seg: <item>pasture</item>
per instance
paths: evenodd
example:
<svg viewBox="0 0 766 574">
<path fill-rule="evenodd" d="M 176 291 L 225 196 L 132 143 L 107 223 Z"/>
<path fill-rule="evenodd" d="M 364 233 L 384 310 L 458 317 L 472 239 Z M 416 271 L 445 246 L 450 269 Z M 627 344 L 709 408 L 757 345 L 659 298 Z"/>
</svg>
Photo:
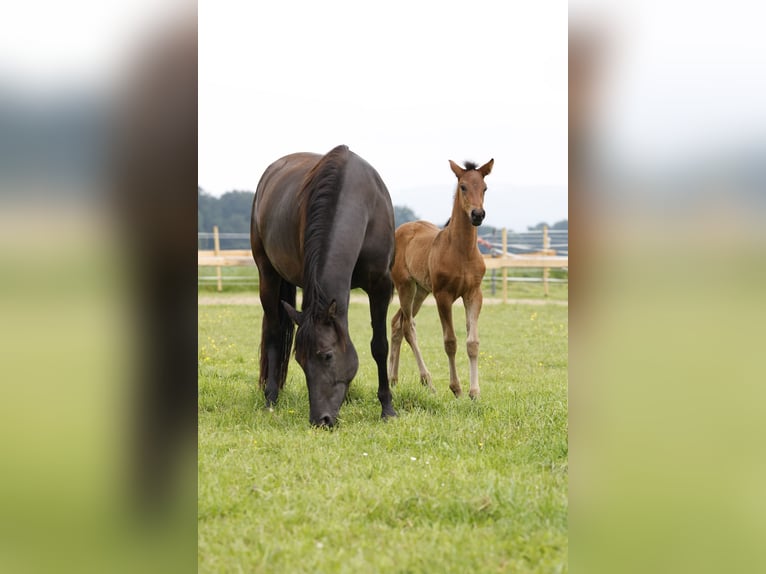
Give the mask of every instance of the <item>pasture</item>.
<svg viewBox="0 0 766 574">
<path fill-rule="evenodd" d="M 401 351 L 400 382 L 392 391 L 398 418 L 381 422 L 375 366 L 369 351 L 371 330 L 367 304 L 351 303 L 349 328 L 361 362 L 335 430 L 314 429 L 308 423 L 308 398 L 302 370 L 293 358 L 285 387 L 273 412 L 266 411 L 263 393 L 257 385 L 261 305 L 226 305 L 226 297 L 205 296 L 217 304 L 199 306 L 198 571 L 204 572 L 567 572 L 568 447 L 567 432 L 567 306 L 547 304 L 486 304 L 479 319 L 481 399 L 454 398 L 448 387 L 449 377 L 437 312 L 431 296 L 417 318 L 419 344 L 437 391 L 434 395 L 421 386 L 411 350 L 405 343 Z M 469 387 L 464 315 L 460 301 L 453 307 L 458 341 L 457 367 L 465 391 Z M 396 295 L 389 310 L 389 319 L 399 307 Z"/>
</svg>

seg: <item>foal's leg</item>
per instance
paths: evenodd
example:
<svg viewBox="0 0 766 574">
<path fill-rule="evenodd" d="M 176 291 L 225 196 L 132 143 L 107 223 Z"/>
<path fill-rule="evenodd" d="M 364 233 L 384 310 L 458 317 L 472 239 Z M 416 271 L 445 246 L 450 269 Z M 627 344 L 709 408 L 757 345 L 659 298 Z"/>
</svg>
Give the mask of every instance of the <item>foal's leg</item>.
<svg viewBox="0 0 766 574">
<path fill-rule="evenodd" d="M 401 308 L 392 319 L 392 346 L 389 364 L 389 376 L 392 381 L 398 380 L 398 369 L 402 336 L 407 342 L 413 351 L 418 367 L 422 384 L 428 386 L 430 390 L 434 391 L 431 375 L 425 364 L 418 346 L 415 328 L 414 316 L 420 308 L 428 292 L 418 286 L 413 279 L 397 286 Z"/>
<path fill-rule="evenodd" d="M 416 285 L 416 289 L 412 303 L 412 310 L 408 321 L 403 320 L 403 326 L 404 336 L 413 351 L 420 375 L 421 384 L 428 387 L 431 392 L 436 392 L 432 382 L 432 377 L 425 364 L 417 342 L 416 326 L 414 318 L 420 310 L 423 302 L 428 295 L 428 291 Z"/>
<path fill-rule="evenodd" d="M 435 295 L 436 301 L 443 332 L 444 342 L 444 348 L 448 358 L 450 375 L 450 388 L 457 399 L 461 396 L 462 391 L 457 372 L 455 362 L 456 348 L 457 348 L 452 316 L 452 307 L 454 300 L 450 293 L 441 292 Z"/>
<path fill-rule="evenodd" d="M 388 375 L 391 386 L 396 385 L 398 381 L 398 370 L 400 358 L 401 343 L 404 336 L 404 317 L 411 315 L 412 304 L 416 286 L 413 280 L 409 279 L 397 285 L 398 296 L 400 304 L 400 308 L 393 317 L 391 323 L 391 346 L 388 367 Z"/>
<path fill-rule="evenodd" d="M 481 290 L 479 289 L 463 297 L 466 316 L 467 344 L 467 352 L 469 360 L 470 384 L 469 396 L 472 400 L 478 398 L 480 393 L 478 371 L 479 340 L 478 331 L 478 320 L 482 305 L 483 297 Z"/>
<path fill-rule="evenodd" d="M 398 381 L 398 370 L 401 345 L 403 337 L 402 322 L 402 310 L 400 308 L 393 317 L 391 323 L 391 340 L 390 355 L 388 365 L 388 378 L 391 386 L 395 386 Z"/>
<path fill-rule="evenodd" d="M 371 342 L 371 352 L 376 363 L 378 374 L 378 396 L 382 409 L 381 418 L 385 418 L 397 416 L 392 404 L 392 398 L 386 366 L 386 360 L 388 353 L 388 344 L 386 330 L 386 321 L 388 308 L 393 292 L 393 282 L 387 273 L 376 282 L 368 292 L 370 303 L 370 311 L 373 334 Z"/>
</svg>

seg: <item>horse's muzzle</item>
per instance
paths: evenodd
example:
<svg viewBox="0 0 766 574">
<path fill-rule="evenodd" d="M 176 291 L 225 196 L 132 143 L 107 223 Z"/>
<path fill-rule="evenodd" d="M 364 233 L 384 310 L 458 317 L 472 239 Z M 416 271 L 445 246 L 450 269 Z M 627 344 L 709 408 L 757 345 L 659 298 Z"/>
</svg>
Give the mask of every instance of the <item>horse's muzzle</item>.
<svg viewBox="0 0 766 574">
<path fill-rule="evenodd" d="M 328 414 L 324 414 L 315 418 L 311 418 L 310 422 L 313 426 L 320 427 L 325 427 L 329 428 L 333 427 L 336 421 L 335 417 Z"/>
<path fill-rule="evenodd" d="M 473 226 L 480 226 L 484 219 L 486 214 L 484 209 L 473 209 L 471 212 L 471 222 Z"/>
</svg>

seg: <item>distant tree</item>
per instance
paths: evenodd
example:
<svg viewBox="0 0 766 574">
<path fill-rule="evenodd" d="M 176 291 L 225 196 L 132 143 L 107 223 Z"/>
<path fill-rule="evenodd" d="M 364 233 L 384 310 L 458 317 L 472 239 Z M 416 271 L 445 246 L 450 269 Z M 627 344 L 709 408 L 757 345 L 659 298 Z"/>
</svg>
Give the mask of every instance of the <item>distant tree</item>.
<svg viewBox="0 0 766 574">
<path fill-rule="evenodd" d="M 231 191 L 225 193 L 219 198 L 220 212 L 221 219 L 217 224 L 220 230 L 232 233 L 249 233 L 250 229 L 251 210 L 253 201 L 254 193 L 249 191 Z"/>
<path fill-rule="evenodd" d="M 214 226 L 218 226 L 220 233 L 249 233 L 250 227 L 250 217 L 254 193 L 249 191 L 229 191 L 218 197 L 214 197 L 198 186 L 198 232 L 212 232 Z M 220 244 L 222 249 L 247 249 L 250 240 L 222 238 Z M 204 245 L 213 245 L 208 242 Z"/>
<path fill-rule="evenodd" d="M 198 232 L 206 231 L 210 232 L 220 219 L 218 199 L 208 193 L 202 188 L 198 186 Z"/>
<path fill-rule="evenodd" d="M 414 212 L 411 208 L 404 206 L 394 206 L 394 210 L 395 226 L 398 228 L 401 224 L 412 221 L 416 221 L 420 219 Z"/>
<path fill-rule="evenodd" d="M 546 226 L 551 227 L 545 222 L 541 222 L 534 226 L 528 226 L 527 229 L 529 231 L 540 231 Z"/>
<path fill-rule="evenodd" d="M 493 236 L 501 234 L 501 230 L 493 226 L 487 225 L 481 225 L 478 230 L 480 236 Z"/>
<path fill-rule="evenodd" d="M 551 229 L 560 230 L 568 230 L 568 221 L 569 220 L 565 219 L 555 223 L 551 228 Z"/>
</svg>

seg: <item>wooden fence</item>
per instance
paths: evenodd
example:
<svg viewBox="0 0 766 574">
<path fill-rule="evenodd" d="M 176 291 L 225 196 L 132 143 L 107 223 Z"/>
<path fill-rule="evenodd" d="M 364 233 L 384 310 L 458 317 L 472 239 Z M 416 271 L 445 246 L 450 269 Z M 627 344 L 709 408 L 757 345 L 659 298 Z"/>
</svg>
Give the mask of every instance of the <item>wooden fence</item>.
<svg viewBox="0 0 766 574">
<path fill-rule="evenodd" d="M 568 269 L 568 255 L 557 255 L 555 250 L 550 249 L 550 239 L 547 226 L 543 230 L 543 248 L 539 251 L 522 255 L 508 253 L 507 230 L 503 228 L 501 249 L 499 253 L 495 252 L 484 256 L 487 270 L 501 269 L 502 273 L 502 296 L 503 302 L 507 302 L 508 268 L 540 268 L 544 271 L 542 281 L 546 297 L 549 293 L 549 269 L 554 268 Z M 198 266 L 216 267 L 217 285 L 217 290 L 222 291 L 223 286 L 222 267 L 233 266 L 255 266 L 251 251 L 247 249 L 235 250 L 220 250 L 219 228 L 215 225 L 213 229 L 214 250 L 198 250 Z"/>
</svg>

